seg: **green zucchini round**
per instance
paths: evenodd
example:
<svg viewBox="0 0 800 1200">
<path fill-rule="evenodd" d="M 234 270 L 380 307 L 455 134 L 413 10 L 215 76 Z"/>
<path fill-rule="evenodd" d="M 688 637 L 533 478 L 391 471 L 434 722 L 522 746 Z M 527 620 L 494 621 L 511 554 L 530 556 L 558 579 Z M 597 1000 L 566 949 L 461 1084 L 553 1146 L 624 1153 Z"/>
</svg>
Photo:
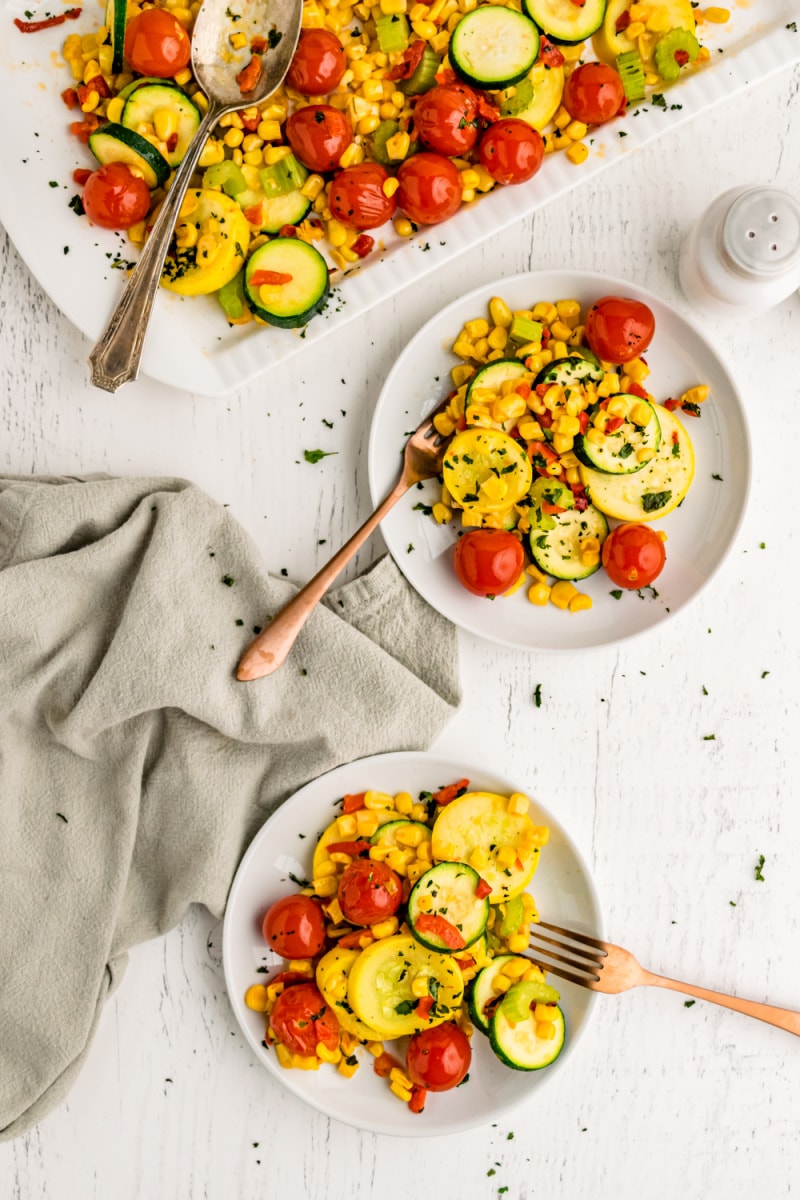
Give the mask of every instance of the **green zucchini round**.
<svg viewBox="0 0 800 1200">
<path fill-rule="evenodd" d="M 526 77 L 536 61 L 539 51 L 539 32 L 535 24 L 525 15 L 512 9 L 496 5 L 484 5 L 464 15 L 453 30 L 448 52 L 452 68 L 464 81 L 479 88 L 500 89 L 516 84 Z"/>
</svg>

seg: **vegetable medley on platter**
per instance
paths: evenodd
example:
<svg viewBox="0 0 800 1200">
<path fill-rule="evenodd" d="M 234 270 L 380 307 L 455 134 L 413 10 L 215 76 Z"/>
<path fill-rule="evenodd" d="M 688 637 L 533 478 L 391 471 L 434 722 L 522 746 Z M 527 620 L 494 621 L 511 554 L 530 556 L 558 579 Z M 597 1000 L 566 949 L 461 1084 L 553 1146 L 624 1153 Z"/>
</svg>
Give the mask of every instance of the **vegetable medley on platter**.
<svg viewBox="0 0 800 1200">
<path fill-rule="evenodd" d="M 490 299 L 486 316 L 475 315 L 454 336 L 453 351 L 462 361 L 451 370 L 453 386 L 446 409 L 433 418 L 437 431 L 448 439 L 437 501 L 414 505 L 441 526 L 457 521 L 460 527 L 453 555 L 455 575 L 468 592 L 493 599 L 527 586 L 528 601 L 537 606 L 553 605 L 574 614 L 592 608 L 592 597 L 577 586 L 602 569 L 617 591 L 650 588 L 665 564 L 667 534 L 650 526 L 682 504 L 694 477 L 694 450 L 679 415 L 698 418 L 711 389 L 699 383 L 677 397 L 657 398 L 648 388 L 649 369 L 645 356 L 656 331 L 655 316 L 646 303 L 620 295 L 601 296 L 584 310 L 575 299 L 540 300 L 527 309 L 512 310 L 500 295 Z"/>
<path fill-rule="evenodd" d="M 461 0 L 304 0 L 303 29 L 285 84 L 264 101 L 223 117 L 205 146 L 176 226 L 161 285 L 184 296 L 215 295 L 230 325 L 254 320 L 284 327 L 301 327 L 326 305 L 332 271 L 345 272 L 384 247 L 388 234 L 410 237 L 421 226 L 442 222 L 496 187 L 523 183 L 534 176 L 549 153 L 561 151 L 577 166 L 591 154 L 592 129 L 642 102 L 665 104 L 663 89 L 710 57 L 698 36 L 728 19 L 726 8 L 697 8 L 688 0 L 511 0 L 506 4 Z M 96 226 L 125 231 L 133 245 L 142 246 L 166 191 L 208 105 L 191 72 L 191 34 L 201 0 L 107 0 L 103 26 L 70 28 L 62 49 L 73 79 L 61 95 L 71 114 L 69 133 L 87 146 L 86 163 L 73 174 L 83 193 L 73 202 Z M 243 66 L 237 76 L 245 105 L 281 33 L 245 34 L 239 0 L 231 0 L 228 53 Z M 49 21 L 16 23 L 25 32 L 84 14 L 74 8 Z"/>
<path fill-rule="evenodd" d="M 549 831 L 530 820 L 528 796 L 469 791 L 469 779 L 462 779 L 431 792 L 390 794 L 372 790 L 342 797 L 340 814 L 317 839 L 309 881 L 297 880 L 300 889 L 274 902 L 263 916 L 263 937 L 273 952 L 285 960 L 283 970 L 248 988 L 243 1001 L 251 1010 L 264 1014 L 264 1044 L 284 1068 L 335 1070 L 347 1078 L 370 1068 L 413 1113 L 422 1112 L 429 1092 L 445 1091 L 468 1082 L 475 1031 L 487 1038 L 496 1057 L 509 1068 L 532 1072 L 553 1063 L 564 1045 L 565 1029 L 558 991 L 546 982 L 543 970 L 527 954 L 530 924 L 538 920 L 534 899 L 527 890 Z"/>
</svg>

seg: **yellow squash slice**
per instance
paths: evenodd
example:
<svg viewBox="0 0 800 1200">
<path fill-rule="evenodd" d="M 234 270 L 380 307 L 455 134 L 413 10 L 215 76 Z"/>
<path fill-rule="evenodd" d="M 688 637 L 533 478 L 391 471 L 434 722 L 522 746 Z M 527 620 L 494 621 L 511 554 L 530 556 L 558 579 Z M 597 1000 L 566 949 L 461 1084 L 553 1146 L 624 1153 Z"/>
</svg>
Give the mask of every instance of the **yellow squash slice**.
<svg viewBox="0 0 800 1200">
<path fill-rule="evenodd" d="M 404 1036 L 455 1018 L 460 1008 L 464 989 L 463 977 L 454 959 L 447 955 L 427 950 L 410 936 L 396 935 L 376 941 L 359 954 L 349 973 L 348 1000 L 354 1014 L 365 1024 L 377 1031 L 381 1038 L 390 1039 Z M 427 1017 L 418 1015 L 420 980 L 434 982 L 427 993 L 434 997 L 435 1003 Z"/>
<path fill-rule="evenodd" d="M 210 189 L 192 189 L 187 194 L 178 223 L 194 230 L 193 245 L 180 246 L 173 236 L 161 279 L 161 287 L 185 296 L 203 295 L 216 292 L 233 278 L 244 264 L 250 239 L 250 227 L 238 204 L 222 192 Z"/>
<path fill-rule="evenodd" d="M 380 1035 L 356 1016 L 352 1010 L 347 998 L 350 973 L 354 964 L 363 952 L 358 950 L 335 947 L 320 959 L 316 969 L 316 983 L 325 1000 L 333 1010 L 342 1029 L 364 1042 L 380 1040 Z"/>
<path fill-rule="evenodd" d="M 515 440 L 502 431 L 477 428 L 458 433 L 452 440 L 443 463 L 444 482 L 457 504 L 471 512 L 483 514 L 500 511 L 518 502 L 528 492 L 532 479 L 532 466 L 524 450 Z"/>
<path fill-rule="evenodd" d="M 489 900 L 493 905 L 524 892 L 538 865 L 540 847 L 547 842 L 547 830 L 534 825 L 529 815 L 508 812 L 508 797 L 497 794 L 476 792 L 464 794 L 443 808 L 433 827 L 432 850 L 434 861 L 460 861 L 475 865 L 481 876 L 492 889 Z"/>
<path fill-rule="evenodd" d="M 672 29 L 679 28 L 695 33 L 695 20 L 690 0 L 649 0 L 637 7 L 647 9 L 642 22 L 646 30 L 641 37 L 632 40 L 624 30 L 617 31 L 617 23 L 622 14 L 631 7 L 632 0 L 609 0 L 602 28 L 593 36 L 592 42 L 596 57 L 613 66 L 617 57 L 634 49 L 640 53 L 644 65 L 650 65 L 656 41 L 660 36 Z"/>
</svg>

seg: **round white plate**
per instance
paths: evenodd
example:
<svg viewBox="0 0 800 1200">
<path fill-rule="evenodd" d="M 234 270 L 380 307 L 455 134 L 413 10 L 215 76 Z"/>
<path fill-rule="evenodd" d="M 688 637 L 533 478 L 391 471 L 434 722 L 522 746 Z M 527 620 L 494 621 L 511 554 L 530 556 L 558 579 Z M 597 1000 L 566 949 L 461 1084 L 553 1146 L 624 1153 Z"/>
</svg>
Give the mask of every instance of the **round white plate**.
<svg viewBox="0 0 800 1200">
<path fill-rule="evenodd" d="M 511 596 L 491 601 L 468 593 L 457 581 L 451 561 L 460 521 L 442 527 L 413 506 L 438 500 L 440 487 L 435 480 L 411 489 L 382 522 L 381 529 L 391 554 L 409 581 L 432 606 L 465 629 L 493 641 L 529 650 L 576 650 L 613 644 L 658 626 L 693 600 L 717 571 L 733 541 L 744 514 L 750 479 L 750 440 L 740 395 L 724 364 L 700 332 L 675 309 L 639 287 L 607 276 L 575 271 L 525 273 L 482 286 L 446 307 L 414 336 L 392 368 L 376 405 L 369 446 L 369 482 L 376 506 L 396 482 L 406 437 L 452 388 L 450 370 L 459 360 L 449 350 L 466 319 L 485 316 L 489 298 L 502 296 L 512 308 L 527 308 L 538 301 L 576 298 L 585 306 L 607 294 L 623 294 L 646 302 L 656 315 L 656 334 L 646 356 L 651 373 L 646 385 L 658 401 L 677 396 L 694 384 L 707 384 L 712 391 L 699 419 L 683 417 L 696 454 L 695 478 L 682 506 L 653 525 L 668 534 L 666 566 L 654 585 L 658 594 L 627 592 L 618 600 L 610 594 L 614 586 L 602 569 L 579 586 L 593 597 L 593 609 L 573 615 L 549 605 L 543 609 L 529 604 L 524 587 Z"/>
<path fill-rule="evenodd" d="M 434 790 L 466 775 L 474 788 L 510 793 L 521 786 L 482 768 L 424 753 L 401 752 L 365 758 L 338 768 L 306 785 L 273 814 L 255 837 L 239 867 L 230 892 L 223 929 L 223 957 L 226 983 L 234 1014 L 256 1056 L 286 1088 L 328 1116 L 371 1132 L 413 1137 L 449 1134 L 494 1121 L 541 1090 L 573 1054 L 585 1029 L 596 999 L 593 993 L 556 979 L 567 1027 L 565 1050 L 551 1067 L 538 1072 L 518 1072 L 503 1066 L 490 1050 L 488 1040 L 477 1030 L 473 1038 L 473 1059 L 467 1083 L 448 1093 L 430 1094 L 423 1114 L 415 1115 L 390 1092 L 386 1080 L 376 1077 L 369 1052 L 359 1051 L 361 1066 L 353 1079 L 345 1079 L 331 1066 L 312 1072 L 280 1069 L 274 1051 L 264 1048 L 264 1017 L 246 1008 L 243 998 L 247 987 L 266 978 L 258 967 L 279 968 L 282 961 L 268 948 L 261 935 L 262 920 L 271 903 L 296 889 L 290 877 L 307 878 L 317 837 L 340 810 L 335 804 L 344 794 L 373 789 L 391 792 Z M 550 827 L 550 837 L 531 887 L 542 916 L 578 930 L 602 936 L 602 921 L 597 897 L 585 862 L 557 820 L 533 799 L 532 818 Z"/>
</svg>

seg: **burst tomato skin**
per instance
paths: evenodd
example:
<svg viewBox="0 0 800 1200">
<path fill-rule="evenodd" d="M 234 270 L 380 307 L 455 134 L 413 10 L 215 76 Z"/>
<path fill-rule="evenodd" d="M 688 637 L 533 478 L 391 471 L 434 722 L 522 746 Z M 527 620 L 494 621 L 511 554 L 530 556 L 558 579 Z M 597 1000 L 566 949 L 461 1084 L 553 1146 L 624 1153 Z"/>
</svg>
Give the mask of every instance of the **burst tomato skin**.
<svg viewBox="0 0 800 1200">
<path fill-rule="evenodd" d="M 569 77 L 565 86 L 562 101 L 564 107 L 573 118 L 589 125 L 599 125 L 613 118 L 623 111 L 626 103 L 624 90 L 620 76 L 613 68 L 603 63 L 591 62 L 578 67 Z"/>
<path fill-rule="evenodd" d="M 344 113 L 328 105 L 308 105 L 294 112 L 288 119 L 285 126 L 286 137 L 296 157 L 311 171 L 328 172 L 337 169 L 342 153 L 353 140 L 352 124 Z"/>
<path fill-rule="evenodd" d="M 478 148 L 480 162 L 487 172 L 500 184 L 519 184 L 531 178 L 540 170 L 544 156 L 544 144 L 541 134 L 523 121 L 515 118 L 507 118 L 492 124 L 482 135 Z"/>
<path fill-rule="evenodd" d="M 413 223 L 424 225 L 438 223 L 447 219 L 457 211 L 461 203 L 461 182 L 458 170 L 449 158 L 435 152 L 421 152 L 404 161 L 397 172 L 399 185 L 396 195 L 397 206 Z"/>
<path fill-rule="evenodd" d="M 484 597 L 499 595 L 508 590 L 518 579 L 524 564 L 524 553 L 520 542 L 511 532 L 488 529 L 475 529 L 463 534 L 456 545 L 454 561 L 455 572 L 460 583 L 473 594 Z"/>
<path fill-rule="evenodd" d="M 655 330 L 655 318 L 651 309 L 641 301 L 619 296 L 607 296 L 595 302 L 587 312 L 585 327 L 586 341 L 595 354 L 606 362 L 625 363 L 646 352 L 652 340 Z"/>
<path fill-rule="evenodd" d="M 414 127 L 420 139 L 429 149 L 447 156 L 466 153 L 475 145 L 478 135 L 478 100 L 471 88 L 459 83 L 436 85 L 420 97 L 414 109 Z"/>
<path fill-rule="evenodd" d="M 347 65 L 343 45 L 335 34 L 323 28 L 309 28 L 301 31 L 295 53 L 287 75 L 287 83 L 297 91 L 306 96 L 326 95 L 336 88 L 345 72 Z"/>
<path fill-rule="evenodd" d="M 449 1021 L 416 1033 L 411 1037 L 407 1050 L 407 1071 L 412 1082 L 431 1091 L 446 1091 L 455 1087 L 465 1078 L 471 1062 L 471 1048 L 469 1039 L 459 1027 Z"/>
<path fill-rule="evenodd" d="M 649 586 L 662 570 L 666 557 L 664 543 L 655 531 L 647 526 L 638 524 L 623 524 L 614 529 L 604 543 L 602 551 L 602 563 L 610 579 L 620 588 L 637 589 Z"/>
<path fill-rule="evenodd" d="M 340 1029 L 335 1015 L 313 982 L 288 986 L 278 998 L 269 1019 L 270 1025 L 280 1043 L 292 1053 L 308 1057 L 315 1054 L 316 1047 L 320 1042 L 329 1049 L 334 1049 L 338 1046 Z"/>
<path fill-rule="evenodd" d="M 102 166 L 90 174 L 84 185 L 82 197 L 85 212 L 91 222 L 101 227 L 113 230 L 124 230 L 143 220 L 149 211 L 151 198 L 149 189 L 143 179 L 133 174 L 126 164 L 111 163 Z"/>
<path fill-rule="evenodd" d="M 338 885 L 338 900 L 343 914 L 350 923 L 359 926 L 369 926 L 395 914 L 402 900 L 402 884 L 398 875 L 383 862 L 357 858 L 346 866 Z"/>
<path fill-rule="evenodd" d="M 302 895 L 291 895 L 282 898 L 270 907 L 264 918 L 262 928 L 264 938 L 276 953 L 287 959 L 300 959 L 311 958 L 318 954 L 325 944 L 326 934 L 325 918 L 320 904 L 311 897 Z"/>
<path fill-rule="evenodd" d="M 344 169 L 335 176 L 330 190 L 329 207 L 335 218 L 360 230 L 365 230 L 379 227 L 391 218 L 397 208 L 394 196 L 387 196 L 383 189 L 389 175 L 378 163 L 364 162 Z"/>
<path fill-rule="evenodd" d="M 189 36 L 184 28 L 173 15 L 162 9 L 153 8 L 141 11 L 128 22 L 125 35 L 124 52 L 126 59 L 136 73 L 161 78 L 171 78 L 188 65 L 191 55 L 191 46 Z"/>
</svg>

